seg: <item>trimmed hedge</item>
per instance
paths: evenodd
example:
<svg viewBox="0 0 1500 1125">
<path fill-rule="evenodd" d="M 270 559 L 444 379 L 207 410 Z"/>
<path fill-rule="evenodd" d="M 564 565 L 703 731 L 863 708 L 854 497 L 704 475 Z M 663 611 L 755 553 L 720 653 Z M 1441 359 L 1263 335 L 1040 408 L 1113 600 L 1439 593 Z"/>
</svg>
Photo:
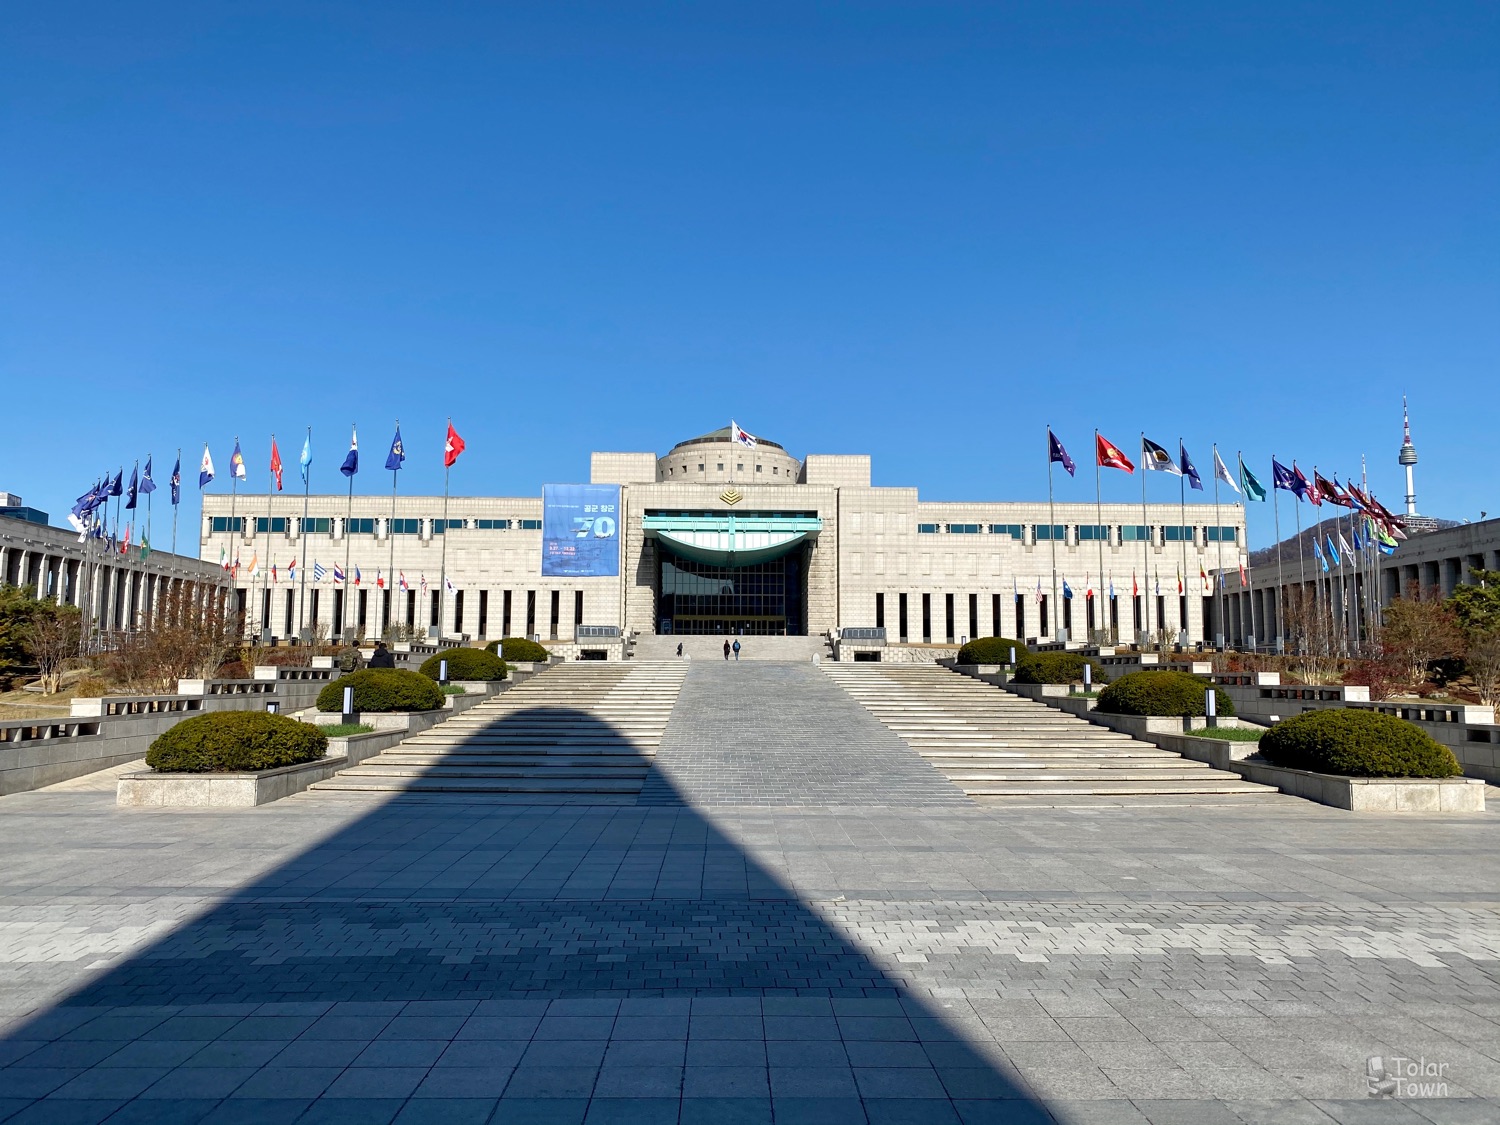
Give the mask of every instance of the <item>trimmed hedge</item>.
<svg viewBox="0 0 1500 1125">
<path fill-rule="evenodd" d="M 338 712 L 342 711 L 343 689 L 347 686 L 354 687 L 354 707 L 357 712 L 396 712 L 433 710 L 443 708 L 444 697 L 435 682 L 419 672 L 401 669 L 365 669 L 341 677 L 327 684 L 317 696 L 317 709 L 323 712 Z"/>
<path fill-rule="evenodd" d="M 1415 725 L 1395 717 L 1371 711 L 1344 709 L 1308 711 L 1274 725 L 1260 740 L 1260 753 L 1268 762 L 1281 767 L 1357 777 L 1392 777 L 1441 778 L 1461 775 L 1462 770 L 1453 753 Z"/>
<path fill-rule="evenodd" d="M 1014 647 L 1018 660 L 1024 660 L 1028 652 L 1025 641 L 996 636 L 971 640 L 959 649 L 957 660 L 957 664 L 988 665 L 1001 665 L 1010 663 L 1010 649 Z"/>
<path fill-rule="evenodd" d="M 282 715 L 259 711 L 225 711 L 200 715 L 180 722 L 156 738 L 149 747 L 145 760 L 150 768 L 164 772 L 238 772 L 261 771 L 318 760 L 326 756 L 328 737 L 320 728 Z"/>
<path fill-rule="evenodd" d="M 1092 667 L 1092 683 L 1101 686 L 1107 682 L 1103 667 L 1098 661 L 1073 652 L 1047 652 L 1043 653 L 1031 653 L 1019 660 L 1014 675 L 1014 682 L 1028 684 L 1070 684 L 1083 682 L 1085 665 Z"/>
<path fill-rule="evenodd" d="M 1122 676 L 1100 693 L 1096 710 L 1106 713 L 1157 717 L 1200 716 L 1205 715 L 1205 691 L 1210 685 L 1206 680 L 1187 672 L 1162 670 L 1133 672 Z M 1216 688 L 1217 715 L 1227 717 L 1235 714 L 1233 702 L 1226 692 Z"/>
<path fill-rule="evenodd" d="M 546 663 L 550 658 L 550 653 L 543 645 L 525 638 L 502 638 L 501 640 L 489 642 L 485 647 L 485 651 L 494 654 L 498 653 L 508 663 L 522 662 L 533 662 Z"/>
<path fill-rule="evenodd" d="M 436 653 L 424 661 L 419 670 L 421 674 L 433 680 L 439 679 L 441 662 L 446 660 L 448 665 L 448 679 L 470 681 L 497 681 L 505 679 L 508 671 L 506 663 L 494 653 L 475 648 L 452 648 Z"/>
</svg>

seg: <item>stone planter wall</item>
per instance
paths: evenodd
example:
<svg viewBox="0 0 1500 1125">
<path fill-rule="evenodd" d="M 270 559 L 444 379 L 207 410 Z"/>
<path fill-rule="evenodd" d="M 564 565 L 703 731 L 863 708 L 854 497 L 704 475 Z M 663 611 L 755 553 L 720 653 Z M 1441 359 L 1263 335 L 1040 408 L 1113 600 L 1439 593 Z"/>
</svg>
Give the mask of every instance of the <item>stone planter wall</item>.
<svg viewBox="0 0 1500 1125">
<path fill-rule="evenodd" d="M 1277 787 L 1281 791 L 1337 808 L 1358 812 L 1423 813 L 1481 813 L 1485 811 L 1484 781 L 1472 778 L 1421 779 L 1354 778 L 1275 767 L 1255 757 L 1230 763 L 1230 767 L 1247 780 Z"/>
</svg>

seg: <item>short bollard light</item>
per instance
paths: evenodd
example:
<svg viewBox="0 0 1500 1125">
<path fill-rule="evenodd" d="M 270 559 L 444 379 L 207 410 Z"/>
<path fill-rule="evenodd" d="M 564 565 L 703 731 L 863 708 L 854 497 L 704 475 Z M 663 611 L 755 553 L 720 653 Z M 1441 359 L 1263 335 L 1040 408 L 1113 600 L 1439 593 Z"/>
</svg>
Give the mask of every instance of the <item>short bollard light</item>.
<svg viewBox="0 0 1500 1125">
<path fill-rule="evenodd" d="M 1085 693 L 1092 691 L 1092 685 L 1091 664 L 1085 663 L 1083 667 L 1083 680 Z"/>
<path fill-rule="evenodd" d="M 442 659 L 439 665 L 439 684 L 445 687 L 448 683 L 448 663 L 446 659 Z"/>
<path fill-rule="evenodd" d="M 1016 664 L 1016 649 L 1014 646 L 1010 646 L 1009 652 L 1010 656 L 1009 662 L 1012 667 Z"/>
<path fill-rule="evenodd" d="M 266 712 L 274 714 L 280 712 L 280 703 L 276 700 L 267 700 L 265 707 Z"/>
<path fill-rule="evenodd" d="M 354 688 L 347 685 L 343 690 L 343 697 L 341 722 L 345 724 L 354 724 L 359 720 L 354 710 Z"/>
<path fill-rule="evenodd" d="M 1206 726 L 1211 727 L 1217 727 L 1216 693 L 1214 688 L 1210 687 L 1205 690 L 1205 708 Z"/>
</svg>

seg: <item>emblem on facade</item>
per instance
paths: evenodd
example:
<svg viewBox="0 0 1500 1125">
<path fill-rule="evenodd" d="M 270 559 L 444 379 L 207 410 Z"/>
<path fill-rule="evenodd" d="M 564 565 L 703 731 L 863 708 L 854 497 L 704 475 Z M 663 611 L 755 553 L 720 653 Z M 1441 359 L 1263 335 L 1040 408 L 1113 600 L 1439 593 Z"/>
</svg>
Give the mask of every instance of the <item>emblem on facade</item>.
<svg viewBox="0 0 1500 1125">
<path fill-rule="evenodd" d="M 720 500 L 727 505 L 732 506 L 740 502 L 743 498 L 742 494 L 737 489 L 730 487 L 722 492 L 719 496 Z"/>
</svg>

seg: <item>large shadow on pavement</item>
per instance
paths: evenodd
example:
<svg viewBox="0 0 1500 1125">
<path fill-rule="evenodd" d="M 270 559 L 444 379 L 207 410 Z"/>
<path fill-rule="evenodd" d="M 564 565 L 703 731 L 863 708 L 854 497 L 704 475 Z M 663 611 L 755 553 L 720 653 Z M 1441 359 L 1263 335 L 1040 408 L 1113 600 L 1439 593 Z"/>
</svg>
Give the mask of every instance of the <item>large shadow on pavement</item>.
<svg viewBox="0 0 1500 1125">
<path fill-rule="evenodd" d="M 0 1044 L 0 1119 L 20 1121 L 530 1121 L 751 1122 L 1020 1122 L 1053 1120 L 1039 1102 L 929 1004 L 887 974 L 711 823 L 703 813 L 684 807 L 516 805 L 508 797 L 369 797 L 370 811 L 16 1028 Z M 536 753 L 582 760 L 601 747 L 634 750 L 627 735 L 581 711 L 552 708 L 516 712 L 491 725 L 492 735 L 523 730 Z M 323 806 L 309 800 L 300 810 L 278 805 L 268 829 L 288 815 L 318 816 Z M 638 777 L 647 760 L 613 767 Z"/>
</svg>

